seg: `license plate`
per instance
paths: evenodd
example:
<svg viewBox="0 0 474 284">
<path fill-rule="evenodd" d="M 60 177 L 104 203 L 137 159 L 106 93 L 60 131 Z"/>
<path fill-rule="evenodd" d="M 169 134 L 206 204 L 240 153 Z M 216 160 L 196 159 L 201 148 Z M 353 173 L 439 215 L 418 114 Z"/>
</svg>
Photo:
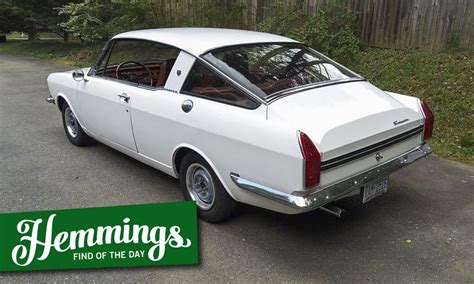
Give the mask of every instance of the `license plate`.
<svg viewBox="0 0 474 284">
<path fill-rule="evenodd" d="M 388 177 L 384 177 L 384 178 L 368 185 L 364 186 L 363 197 L 362 203 L 366 203 L 376 197 L 388 191 Z"/>
</svg>

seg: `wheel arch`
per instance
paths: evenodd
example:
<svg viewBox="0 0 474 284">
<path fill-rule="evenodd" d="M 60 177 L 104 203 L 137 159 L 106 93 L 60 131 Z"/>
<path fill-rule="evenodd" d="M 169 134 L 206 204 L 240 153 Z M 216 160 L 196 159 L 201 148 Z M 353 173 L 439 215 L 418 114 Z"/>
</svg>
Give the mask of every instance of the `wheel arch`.
<svg viewBox="0 0 474 284">
<path fill-rule="evenodd" d="M 229 195 L 235 200 L 235 198 L 230 190 L 228 189 L 226 184 L 220 173 L 207 155 L 202 151 L 196 147 L 192 145 L 186 144 L 180 144 L 173 150 L 172 161 L 172 166 L 175 174 L 179 179 L 179 167 L 185 155 L 189 153 L 194 153 L 202 157 L 210 166 Z"/>
<path fill-rule="evenodd" d="M 68 103 L 67 102 L 63 95 L 58 95 L 57 98 L 57 106 L 60 112 L 61 110 L 62 112 L 62 109 L 64 105 L 64 103 Z M 69 106 L 69 103 L 68 104 Z"/>
<path fill-rule="evenodd" d="M 58 93 L 56 99 L 57 105 L 60 111 L 62 111 L 62 108 L 65 103 L 71 108 L 76 118 L 84 129 L 80 116 L 77 111 L 76 109 L 71 103 L 67 96 L 62 93 Z"/>
</svg>

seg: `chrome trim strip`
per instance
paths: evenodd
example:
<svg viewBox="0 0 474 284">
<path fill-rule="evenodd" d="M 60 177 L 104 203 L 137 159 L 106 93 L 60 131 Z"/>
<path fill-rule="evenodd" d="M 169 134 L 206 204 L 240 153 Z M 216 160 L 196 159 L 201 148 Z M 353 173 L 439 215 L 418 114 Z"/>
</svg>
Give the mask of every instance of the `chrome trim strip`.
<svg viewBox="0 0 474 284">
<path fill-rule="evenodd" d="M 312 89 L 314 89 L 328 86 L 341 84 L 345 83 L 367 81 L 367 79 L 354 77 L 354 78 L 341 79 L 337 80 L 330 80 L 316 83 L 305 86 L 299 86 L 295 87 L 275 93 L 269 95 L 264 98 L 269 105 L 273 102 L 285 97 L 298 93 Z"/>
<path fill-rule="evenodd" d="M 405 132 L 381 141 L 374 144 L 370 145 L 349 153 L 321 162 L 321 170 L 324 171 L 338 166 L 346 163 L 366 156 L 383 149 L 396 144 L 402 142 L 423 132 L 423 125 L 422 125 Z"/>
<path fill-rule="evenodd" d="M 49 103 L 55 104 L 55 100 L 51 95 L 50 93 L 48 96 L 48 97 L 45 98 L 45 101 Z"/>
<path fill-rule="evenodd" d="M 426 143 L 402 155 L 376 167 L 371 169 L 333 185 L 320 189 L 315 192 L 308 192 L 301 195 L 301 191 L 296 191 L 291 194 L 256 183 L 241 177 L 235 173 L 231 173 L 230 176 L 234 183 L 241 188 L 282 203 L 288 206 L 306 211 L 312 210 L 322 206 L 328 203 L 339 199 L 369 183 L 381 177 L 386 176 L 403 167 L 427 156 L 432 153 L 432 149 L 430 145 Z"/>
</svg>

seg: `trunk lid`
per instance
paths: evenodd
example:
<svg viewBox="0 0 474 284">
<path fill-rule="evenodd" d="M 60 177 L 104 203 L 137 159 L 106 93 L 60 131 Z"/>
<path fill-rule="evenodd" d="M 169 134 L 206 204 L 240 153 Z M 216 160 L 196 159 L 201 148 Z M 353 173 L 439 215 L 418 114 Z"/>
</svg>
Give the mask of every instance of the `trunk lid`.
<svg viewBox="0 0 474 284">
<path fill-rule="evenodd" d="M 306 133 L 311 139 L 321 153 L 321 158 L 323 162 L 352 153 L 357 150 L 366 148 L 416 128 L 423 124 L 423 116 L 415 110 L 404 105 L 393 97 L 365 81 L 360 81 L 333 85 L 312 89 L 288 96 L 275 101 L 268 106 L 268 119 L 277 119 L 283 123 L 289 123 L 293 127 Z M 376 165 L 374 158 L 374 162 L 362 166 L 361 170 Z M 421 140 L 416 136 L 416 143 L 421 144 Z M 404 151 L 406 147 L 411 147 L 412 143 L 399 151 Z M 392 156 L 398 151 L 392 152 Z"/>
</svg>

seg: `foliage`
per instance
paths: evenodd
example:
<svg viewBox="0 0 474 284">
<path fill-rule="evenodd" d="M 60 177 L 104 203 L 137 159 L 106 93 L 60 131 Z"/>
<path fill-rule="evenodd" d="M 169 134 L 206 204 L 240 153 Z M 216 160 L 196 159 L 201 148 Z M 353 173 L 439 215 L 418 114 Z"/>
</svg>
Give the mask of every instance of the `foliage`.
<svg viewBox="0 0 474 284">
<path fill-rule="evenodd" d="M 109 14 L 109 7 L 104 5 L 98 1 L 85 0 L 84 2 L 78 3 L 70 3 L 59 8 L 57 8 L 59 15 L 63 16 L 67 19 L 59 25 L 69 32 L 70 32 L 84 40 L 88 40 L 92 41 L 106 37 L 106 31 L 104 25 L 104 20 Z"/>
<path fill-rule="evenodd" d="M 48 30 L 54 32 L 63 37 L 65 36 L 64 31 L 57 25 L 62 20 L 52 8 L 60 6 L 72 1 L 73 0 L 24 0 L 20 1 L 8 0 L 0 0 L 0 29 L 4 30 L 4 32 L 9 32 L 14 30 L 27 32 L 30 36 L 30 39 L 35 39 L 36 34 L 39 32 Z"/>
<path fill-rule="evenodd" d="M 176 0 L 173 5 L 177 7 L 183 7 L 187 5 L 189 10 L 193 12 L 193 18 L 186 14 L 173 11 L 174 6 L 164 5 L 170 1 L 160 0 L 84 0 L 79 3 L 71 3 L 58 8 L 57 9 L 60 15 L 67 19 L 60 24 L 60 26 L 87 41 L 105 40 L 118 33 L 129 30 L 164 27 L 175 26 L 212 26 L 242 28 L 245 24 L 242 16 L 246 6 L 233 2 L 226 1 L 226 5 L 222 5 L 222 2 L 214 1 L 192 1 Z"/>
<path fill-rule="evenodd" d="M 107 40 L 115 34 L 128 30 L 149 28 L 159 26 L 158 10 L 154 9 L 155 4 L 158 0 L 145 0 L 141 1 L 133 0 L 84 0 L 79 3 L 70 3 L 57 8 L 58 14 L 66 18 L 60 25 L 62 27 L 77 36 L 86 41 Z"/>
<path fill-rule="evenodd" d="M 401 51 L 384 49 L 369 49 L 356 55 L 357 63 L 352 64 L 352 69 L 365 77 L 378 87 L 382 89 L 408 95 L 413 95 L 425 99 L 435 114 L 435 128 L 433 138 L 430 142 L 434 146 L 436 154 L 456 160 L 470 163 L 474 163 L 474 68 L 474 52 L 470 51 L 459 52 L 455 53 L 451 51 L 438 53 L 410 50 Z"/>
<path fill-rule="evenodd" d="M 8 33 L 6 32 L 10 32 L 15 29 L 14 22 L 17 22 L 21 19 L 16 19 L 17 15 L 16 11 L 14 11 L 12 5 L 11 1 L 4 0 L 0 0 L 0 33 L 3 32 Z"/>
<path fill-rule="evenodd" d="M 72 33 L 86 41 L 106 40 L 115 34 L 128 30 L 175 26 L 198 26 L 240 28 L 249 28 L 248 12 L 245 4 L 235 1 L 200 1 L 178 0 L 171 2 L 167 0 L 27 0 L 20 1 L 7 0 L 0 0 L 0 23 L 8 17 L 2 17 L 5 11 L 10 15 L 7 22 L 14 22 L 15 30 L 29 32 L 33 34 L 37 33 L 39 28 L 50 30 L 66 38 L 68 33 Z M 283 34 L 300 40 L 339 60 L 349 61 L 358 49 L 358 40 L 354 33 L 355 14 L 342 7 L 340 3 L 332 2 L 312 14 L 306 14 L 303 8 L 304 0 L 298 0 L 296 4 L 288 8 L 287 4 L 279 3 L 275 9 L 275 15 L 259 24 L 259 30 Z"/>
<path fill-rule="evenodd" d="M 16 28 L 29 32 L 35 32 L 37 28 L 38 24 L 38 19 L 32 16 L 32 7 L 35 1 L 28 1 L 17 3 L 12 0 L 0 0 L 0 22 L 2 25 L 0 29 L 4 32 L 9 32 Z"/>
<path fill-rule="evenodd" d="M 275 15 L 266 19 L 259 24 L 257 29 L 261 31 L 279 34 L 293 38 L 303 42 L 311 46 L 335 59 L 345 63 L 351 62 L 354 58 L 355 53 L 359 50 L 359 40 L 355 33 L 356 27 L 356 14 L 343 7 L 340 1 L 333 2 L 321 7 L 314 13 L 307 14 L 303 7 L 304 1 L 299 0 L 291 8 L 281 2 L 273 8 Z"/>
<path fill-rule="evenodd" d="M 447 40 L 445 44 L 445 50 L 448 51 L 457 52 L 462 50 L 461 36 L 459 33 L 453 33 L 449 35 Z"/>
</svg>

